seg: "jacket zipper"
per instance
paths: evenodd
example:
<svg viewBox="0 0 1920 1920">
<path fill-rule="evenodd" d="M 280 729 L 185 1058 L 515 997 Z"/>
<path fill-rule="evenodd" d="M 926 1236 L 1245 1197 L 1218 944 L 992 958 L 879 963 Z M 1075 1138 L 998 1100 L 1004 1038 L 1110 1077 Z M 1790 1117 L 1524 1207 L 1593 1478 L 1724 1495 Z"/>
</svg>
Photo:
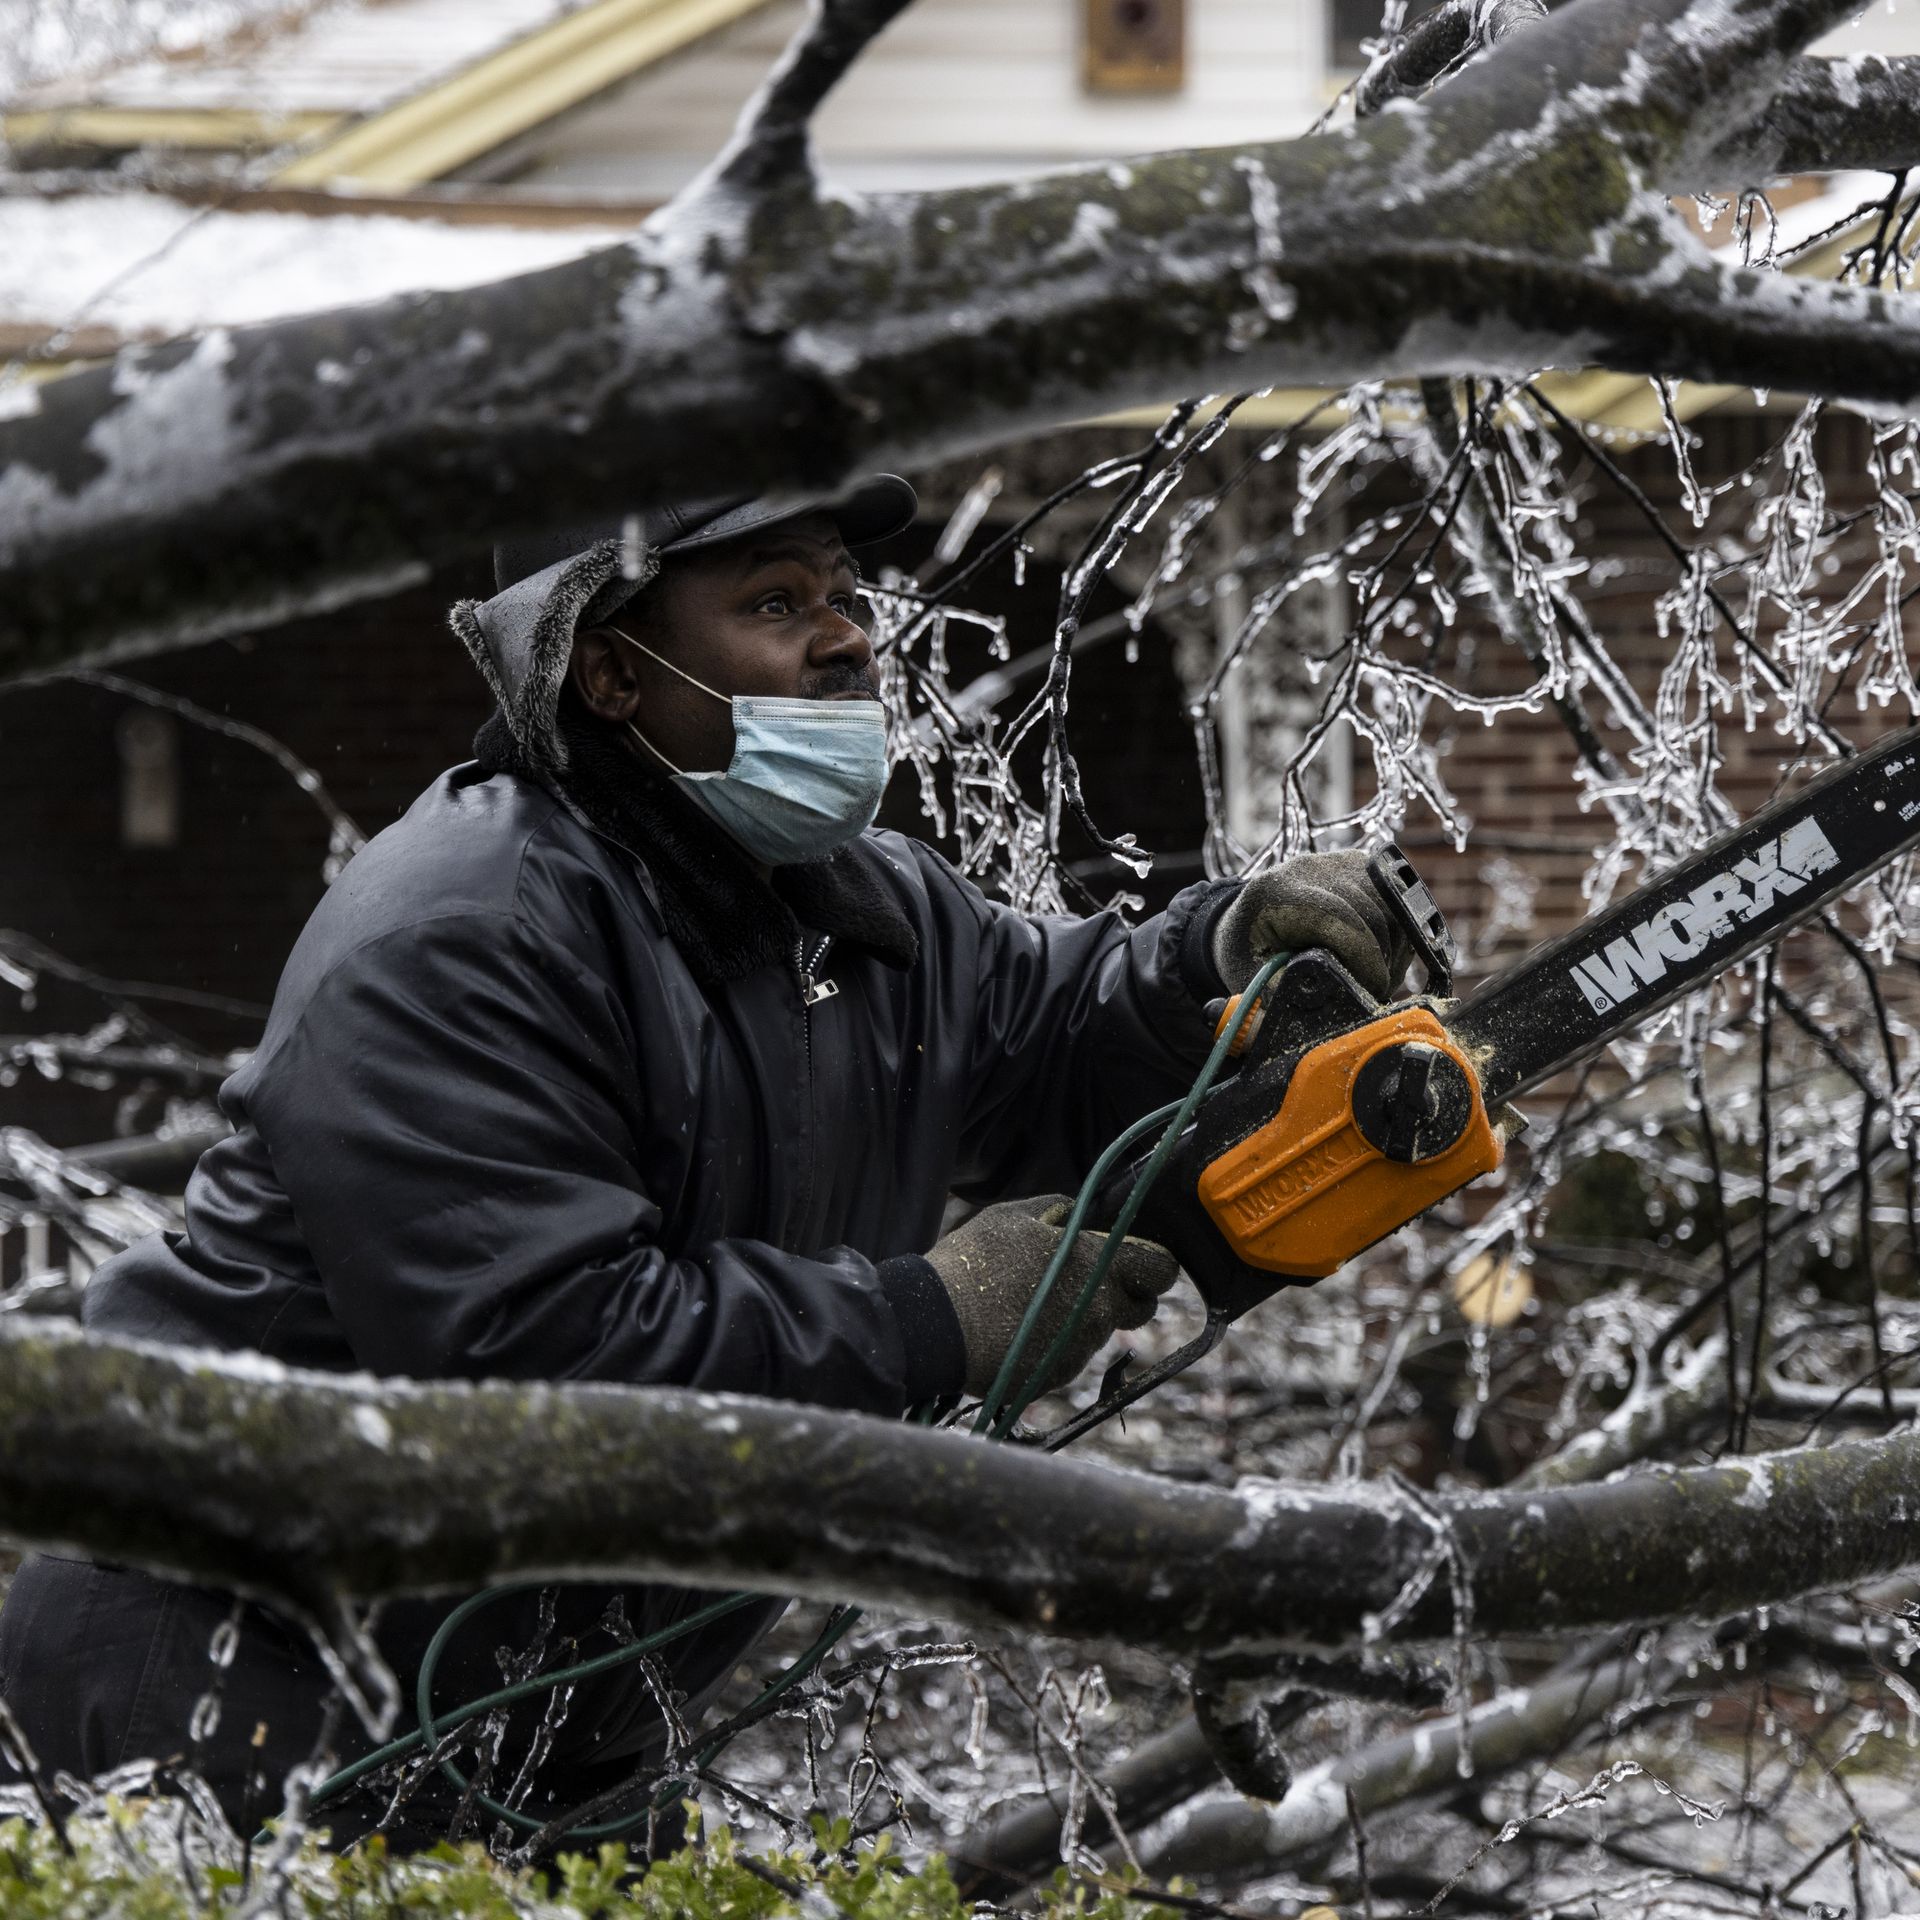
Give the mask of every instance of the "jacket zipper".
<svg viewBox="0 0 1920 1920">
<path fill-rule="evenodd" d="M 832 944 L 831 936 L 823 936 L 810 957 L 807 952 L 804 937 L 796 942 L 794 960 L 801 987 L 803 1009 L 809 1010 L 806 1022 L 809 1064 L 810 1060 L 810 1009 L 815 1003 L 838 995 L 838 984 L 831 979 L 816 980 L 816 972 Z"/>
<path fill-rule="evenodd" d="M 794 961 L 801 991 L 803 1034 L 809 1093 L 811 1097 L 812 1077 L 811 1010 L 818 1002 L 836 996 L 839 990 L 837 983 L 831 979 L 819 980 L 815 974 L 831 946 L 831 936 L 823 936 L 810 956 L 807 951 L 804 936 L 796 941 Z"/>
<path fill-rule="evenodd" d="M 831 944 L 831 937 L 823 937 L 809 956 L 803 935 L 795 944 L 794 961 L 800 989 L 806 1081 L 805 1116 L 808 1150 L 802 1219 L 810 1215 L 814 1182 L 812 1113 L 814 1098 L 812 1043 L 812 1008 L 817 1002 L 836 996 L 839 990 L 836 981 L 816 979 L 816 971 L 823 961 Z"/>
</svg>

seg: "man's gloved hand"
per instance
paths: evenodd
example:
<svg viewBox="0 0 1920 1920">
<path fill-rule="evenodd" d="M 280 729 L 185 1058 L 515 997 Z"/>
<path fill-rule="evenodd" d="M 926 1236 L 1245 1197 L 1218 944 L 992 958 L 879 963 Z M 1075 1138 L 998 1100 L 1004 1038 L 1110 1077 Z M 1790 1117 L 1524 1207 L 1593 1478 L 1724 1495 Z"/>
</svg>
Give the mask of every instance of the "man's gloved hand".
<svg viewBox="0 0 1920 1920">
<path fill-rule="evenodd" d="M 1357 848 L 1304 854 L 1251 878 L 1214 923 L 1211 944 L 1215 966 L 1230 993 L 1240 993 L 1272 954 L 1318 948 L 1331 952 L 1373 997 L 1384 1000 L 1400 982 L 1414 958 L 1413 945 L 1368 876 L 1366 855 Z"/>
<path fill-rule="evenodd" d="M 926 1256 L 950 1297 L 964 1337 L 967 1363 L 964 1391 L 976 1396 L 988 1393 L 1060 1241 L 1071 1203 L 1064 1196 L 1052 1195 L 991 1205 L 936 1243 Z M 1153 1242 L 1129 1237 L 1123 1241 L 1075 1336 L 1043 1389 L 1049 1391 L 1071 1379 L 1116 1329 L 1139 1327 L 1152 1318 L 1161 1296 L 1178 1275 L 1175 1257 Z M 1044 1307 L 1016 1375 L 1024 1383 L 1070 1315 L 1090 1269 L 1109 1236 L 1082 1231 Z"/>
</svg>

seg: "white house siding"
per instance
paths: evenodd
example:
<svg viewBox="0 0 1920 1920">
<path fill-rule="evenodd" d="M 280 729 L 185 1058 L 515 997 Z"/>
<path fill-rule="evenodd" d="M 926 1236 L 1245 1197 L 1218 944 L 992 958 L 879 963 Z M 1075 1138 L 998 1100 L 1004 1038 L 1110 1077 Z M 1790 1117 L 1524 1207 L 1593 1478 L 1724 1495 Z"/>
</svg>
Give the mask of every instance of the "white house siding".
<svg viewBox="0 0 1920 1920">
<path fill-rule="evenodd" d="M 1324 26 L 1321 0 L 1188 0 L 1187 76 L 1184 90 L 1169 96 L 1090 96 L 1079 80 L 1079 11 L 1075 0 L 920 0 L 886 31 L 822 111 L 815 131 L 831 176 L 853 189 L 905 188 L 997 178 L 1093 157 L 1283 136 L 1303 130 L 1324 102 Z M 774 3 L 476 166 L 472 177 L 508 180 L 529 191 L 663 199 L 682 186 L 727 138 L 744 104 L 802 16 L 796 0 Z"/>
<path fill-rule="evenodd" d="M 1920 54 L 1920 7 L 1911 0 L 1876 0 L 1856 18 L 1818 43 L 1816 51 L 1824 55 L 1875 52 L 1891 55 Z"/>
</svg>

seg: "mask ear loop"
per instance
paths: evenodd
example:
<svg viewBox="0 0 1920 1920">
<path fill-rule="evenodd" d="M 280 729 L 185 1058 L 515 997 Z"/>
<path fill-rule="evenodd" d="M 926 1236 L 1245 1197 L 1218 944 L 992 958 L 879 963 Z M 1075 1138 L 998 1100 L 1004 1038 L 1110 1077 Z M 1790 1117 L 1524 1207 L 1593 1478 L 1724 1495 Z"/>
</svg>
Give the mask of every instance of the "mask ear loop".
<svg viewBox="0 0 1920 1920">
<path fill-rule="evenodd" d="M 678 777 L 688 777 L 654 745 L 633 723 L 629 722 L 626 728 L 644 748 Z"/>
<path fill-rule="evenodd" d="M 731 706 L 730 701 L 623 630 L 609 623 L 609 629 L 640 651 L 702 692 Z M 632 723 L 627 722 L 627 729 L 644 748 L 676 775 L 683 778 L 688 777 Z"/>
<path fill-rule="evenodd" d="M 609 626 L 609 629 L 640 651 L 702 692 L 730 706 L 731 702 L 727 696 L 722 695 L 616 626 Z"/>
</svg>

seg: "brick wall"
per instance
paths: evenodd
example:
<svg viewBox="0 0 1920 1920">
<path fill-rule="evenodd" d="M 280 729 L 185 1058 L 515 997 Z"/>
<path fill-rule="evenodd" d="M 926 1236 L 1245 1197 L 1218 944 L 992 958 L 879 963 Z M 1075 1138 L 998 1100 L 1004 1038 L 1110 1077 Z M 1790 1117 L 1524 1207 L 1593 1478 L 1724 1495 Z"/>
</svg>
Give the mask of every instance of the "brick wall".
<svg viewBox="0 0 1920 1920">
<path fill-rule="evenodd" d="M 126 846 L 121 833 L 122 764 L 116 729 L 135 705 L 123 695 L 68 681 L 0 693 L 0 925 L 17 929 L 95 972 L 256 1003 L 269 999 L 287 950 L 322 892 L 327 821 L 282 768 L 249 744 L 178 721 L 178 843 L 169 847 Z M 338 802 L 369 835 L 394 819 L 436 771 L 461 759 L 489 704 L 476 674 L 444 622 L 448 601 L 474 587 L 469 576 L 323 620 L 297 623 L 249 644 L 218 643 L 126 665 L 123 672 L 222 715 L 267 729 L 317 772 Z M 0 1115 L 66 1143 L 114 1132 L 116 1097 L 29 1077 L 0 1093 Z M 76 1030 L 102 1016 L 100 998 L 45 978 L 30 1009 L 0 982 L 0 1031 Z M 150 1009 L 198 1046 L 222 1050 L 249 1041 L 258 1022 L 154 1001 Z"/>
<path fill-rule="evenodd" d="M 1534 714 L 1506 713 L 1488 728 L 1472 717 L 1456 726 L 1444 762 L 1447 780 L 1472 820 L 1473 834 L 1463 854 L 1439 840 L 1430 817 L 1411 820 L 1406 840 L 1450 915 L 1475 924 L 1487 910 L 1489 861 L 1508 859 L 1538 883 L 1536 924 L 1528 935 L 1508 935 L 1495 950 L 1501 961 L 1578 919 L 1586 911 L 1579 887 L 1606 821 L 1579 809 L 1573 740 L 1551 707 Z M 1604 557 L 1613 578 L 1602 587 L 1582 580 L 1575 590 L 1607 647 L 1649 705 L 1672 654 L 1672 642 L 1658 634 L 1654 602 L 1679 577 L 1676 564 L 1632 503 L 1596 475 L 1585 504 L 1577 546 L 1584 555 Z M 1749 735 L 1737 713 L 1723 717 L 1720 738 L 1728 759 L 1719 784 L 1743 815 L 1766 803 L 1791 748 L 1769 727 Z M 1703 417 L 1694 467 L 1705 484 L 1735 475 L 1776 440 L 1785 423 L 1779 415 L 1728 414 Z M 1857 507 L 1870 498 L 1865 467 L 1870 428 L 1856 417 L 1833 413 L 1820 428 L 1819 451 L 1833 509 Z M 1528 663 L 1478 618 L 1461 624 L 1477 655 L 1471 688 L 1487 696 L 1519 692 L 1534 679 Z M 1680 504 L 1671 455 L 1661 446 L 1611 450 L 1684 541 L 1696 536 Z M 1833 704 L 1829 721 L 1848 737 L 1866 741 L 1909 722 L 1904 711 L 1874 708 L 1862 714 L 1850 694 Z M 1628 767 L 1631 741 L 1621 730 L 1600 727 L 1605 742 Z M 1723 629 L 1716 654 L 1722 674 L 1734 674 L 1734 645 Z M 1604 702 L 1590 690 L 1586 705 L 1597 722 L 1605 714 Z M 1736 582 L 1726 592 L 1737 611 L 1742 601 Z"/>
</svg>

